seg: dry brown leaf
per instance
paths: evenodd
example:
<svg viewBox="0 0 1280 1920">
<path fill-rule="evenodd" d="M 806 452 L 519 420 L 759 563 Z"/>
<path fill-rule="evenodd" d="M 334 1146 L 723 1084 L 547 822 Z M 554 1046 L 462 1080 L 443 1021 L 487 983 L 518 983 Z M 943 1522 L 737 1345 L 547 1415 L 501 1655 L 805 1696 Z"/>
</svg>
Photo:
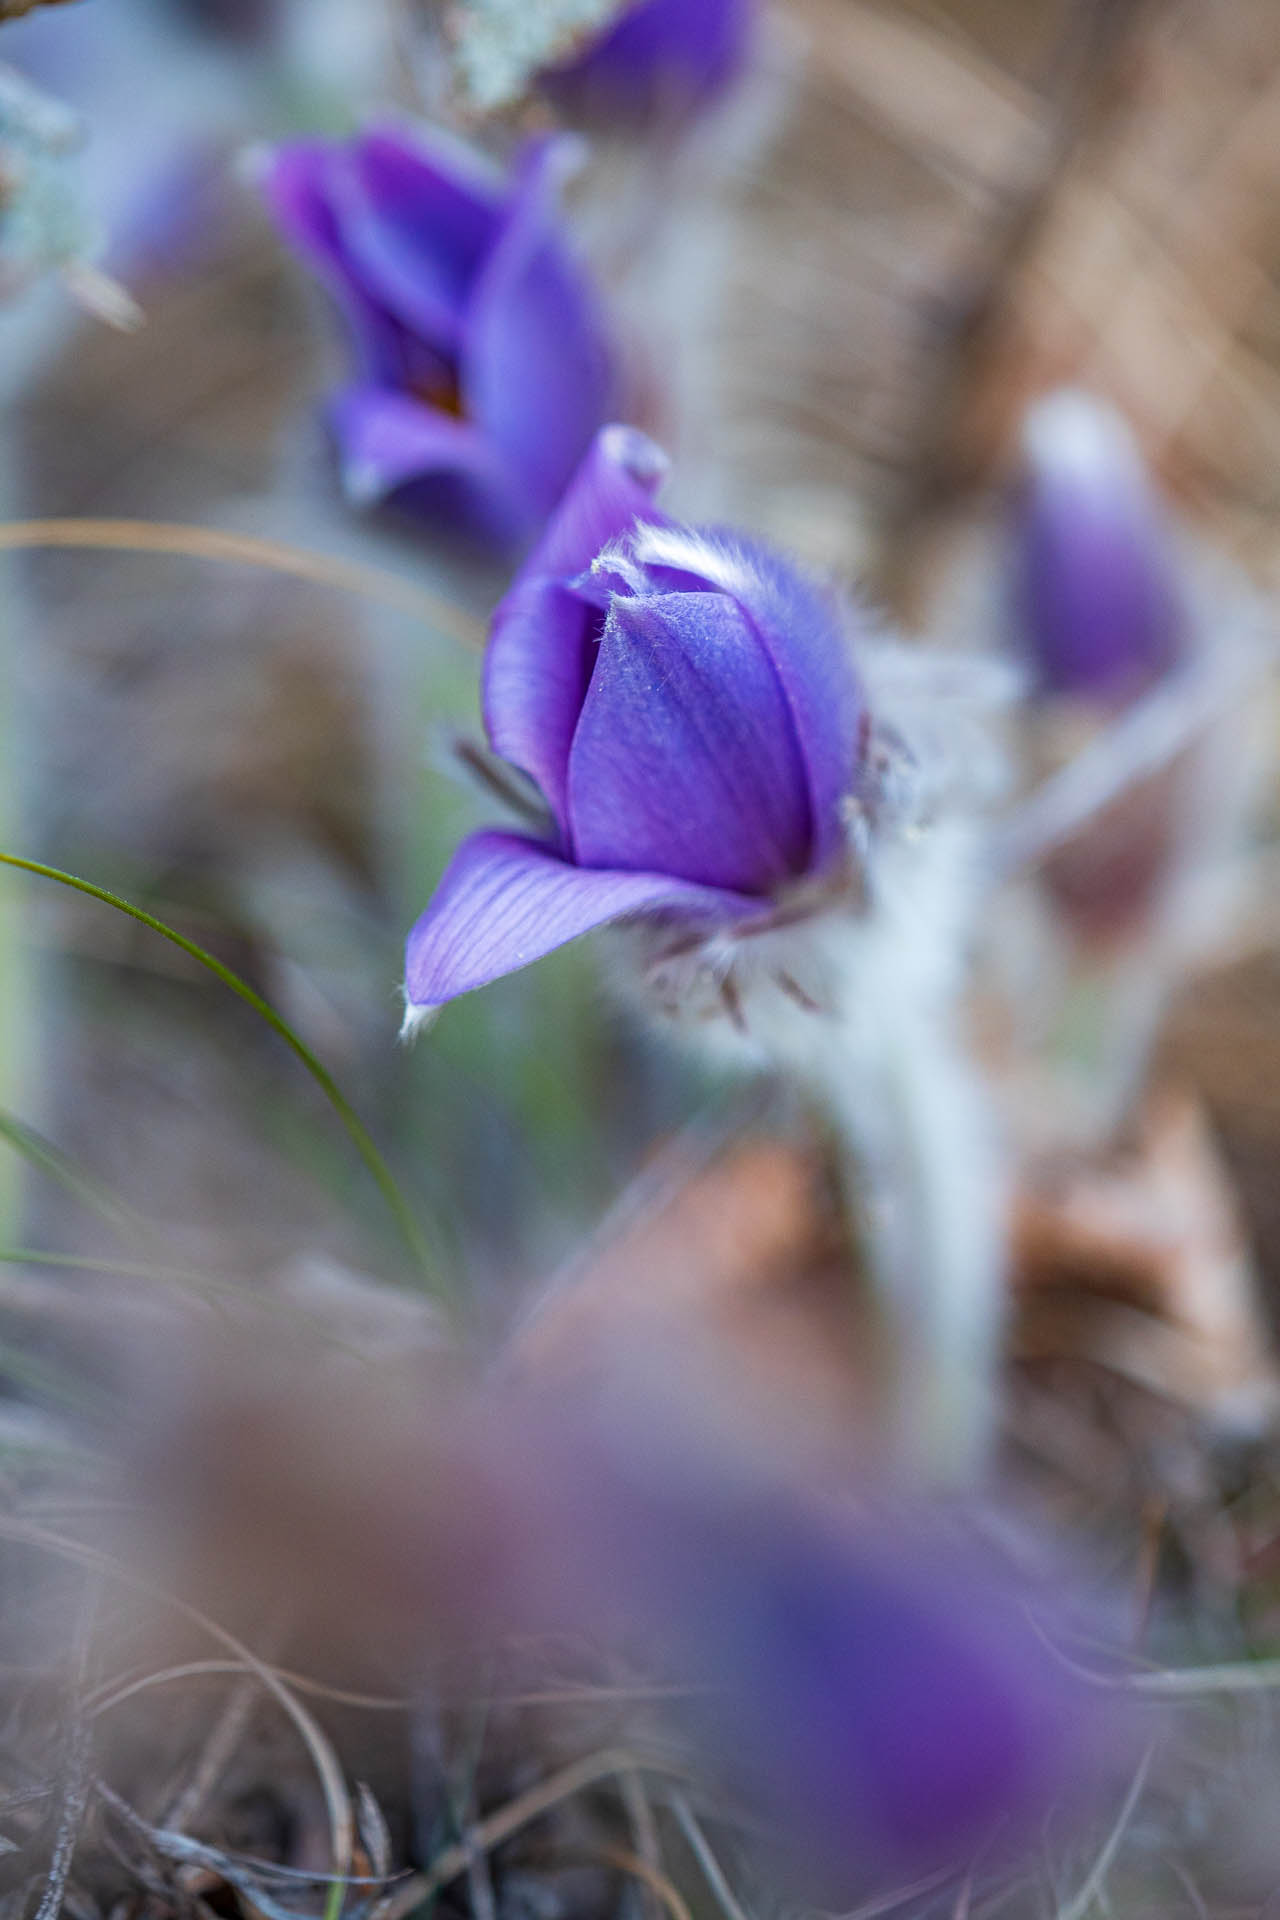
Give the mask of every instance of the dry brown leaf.
<svg viewBox="0 0 1280 1920">
<path fill-rule="evenodd" d="M 1062 1161 L 1031 1172 L 1018 1196 L 1014 1224 L 1014 1264 L 1018 1297 L 1015 1349 L 1024 1358 L 1075 1356 L 1096 1361 L 1225 1428 L 1254 1431 L 1275 1413 L 1280 1385 L 1260 1309 L 1257 1282 L 1235 1195 L 1195 1099 L 1168 1087 L 1151 1098 L 1134 1145 L 1105 1159 Z"/>
<path fill-rule="evenodd" d="M 711 1167 L 692 1172 L 671 1198 L 610 1238 L 541 1302 L 516 1344 L 516 1364 L 541 1378 L 577 1377 L 622 1347 L 675 1341 L 675 1351 L 706 1350 L 719 1372 L 781 1419 L 846 1429 L 873 1392 L 872 1327 L 859 1301 L 847 1242 L 815 1159 L 779 1141 L 759 1141 L 742 1146 Z"/>
</svg>

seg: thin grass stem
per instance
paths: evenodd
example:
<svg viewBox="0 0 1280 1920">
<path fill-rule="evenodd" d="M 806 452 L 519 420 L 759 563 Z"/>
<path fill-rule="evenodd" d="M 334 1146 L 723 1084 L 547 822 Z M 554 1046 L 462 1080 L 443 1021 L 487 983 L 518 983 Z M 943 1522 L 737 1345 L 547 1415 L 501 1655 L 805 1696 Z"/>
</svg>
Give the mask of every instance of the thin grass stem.
<svg viewBox="0 0 1280 1920">
<path fill-rule="evenodd" d="M 333 1108 L 384 1199 L 416 1264 L 424 1275 L 430 1276 L 431 1264 L 426 1243 L 416 1219 L 387 1164 L 334 1077 L 279 1012 L 240 976 L 213 954 L 144 909 L 105 888 L 43 862 L 0 851 L 0 864 L 54 881 L 109 906 L 163 937 L 202 966 L 253 1010 L 289 1047 Z"/>
<path fill-rule="evenodd" d="M 0 522 L 0 551 L 30 549 L 103 550 L 158 554 L 259 567 L 372 600 L 409 614 L 468 647 L 483 641 L 483 627 L 455 605 L 390 571 L 258 537 L 185 524 L 126 519 L 66 517 Z"/>
</svg>

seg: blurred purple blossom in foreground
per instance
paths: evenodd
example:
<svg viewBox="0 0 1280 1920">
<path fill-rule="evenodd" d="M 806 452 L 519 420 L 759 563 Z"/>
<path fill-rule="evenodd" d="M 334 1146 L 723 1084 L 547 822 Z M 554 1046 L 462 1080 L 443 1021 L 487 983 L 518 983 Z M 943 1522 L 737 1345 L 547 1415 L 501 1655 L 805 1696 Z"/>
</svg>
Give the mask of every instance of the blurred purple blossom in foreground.
<svg viewBox="0 0 1280 1920">
<path fill-rule="evenodd" d="M 1015 505 L 1016 570 L 1020 636 L 1042 690 L 1118 705 L 1142 693 L 1177 662 L 1183 636 L 1173 539 L 1130 429 L 1118 413 L 1083 391 L 1062 388 L 1032 406 L 1023 427 L 1024 469 Z"/>
<path fill-rule="evenodd" d="M 343 1346 L 300 1325 L 264 1321 L 211 1340 L 202 1333 L 180 1396 L 165 1372 L 161 1418 L 148 1428 L 146 1478 L 150 1511 L 171 1512 L 195 1550 L 196 1590 L 207 1590 L 211 1550 L 238 1588 L 244 1617 L 260 1618 L 287 1597 L 293 1626 L 318 1657 L 354 1672 L 399 1670 L 459 1701 L 539 1686 L 547 1658 L 583 1681 L 566 1733 L 596 1684 L 631 1674 L 656 1692 L 623 1742 L 676 1758 L 675 1773 L 764 1825 L 788 1884 L 834 1902 L 943 1868 L 985 1873 L 1042 1844 L 1049 1815 L 1058 1841 L 1099 1790 L 1107 1820 L 1116 1769 L 1130 1766 L 1139 1724 L 1117 1689 L 1094 1683 L 1057 1650 L 1069 1631 L 1105 1645 L 1112 1622 L 1066 1565 L 1006 1512 L 935 1499 L 869 1477 L 855 1442 L 821 1454 L 694 1335 L 648 1341 L 621 1327 L 575 1347 L 568 1371 L 510 1348 L 478 1373 L 442 1342 L 419 1351 Z M 408 1323 L 398 1313 L 385 1330 L 403 1343 Z M 174 1527 L 164 1525 L 158 1544 L 171 1555 Z"/>
<path fill-rule="evenodd" d="M 671 125 L 709 105 L 731 85 L 746 65 L 755 21 L 755 0 L 643 0 L 629 8 L 573 58 L 541 75 L 543 88 L 562 111 L 585 124 Z"/>
<path fill-rule="evenodd" d="M 870 1875 L 910 1877 L 949 1865 L 961 1871 L 1024 1847 L 1044 1817 L 1084 1785 L 1108 1735 L 1100 1703 L 1036 1634 L 1029 1594 L 982 1557 L 854 1525 L 797 1501 L 709 1535 L 674 1614 L 686 1642 L 689 1676 L 712 1688 L 699 1716 L 724 1768 L 767 1812 L 793 1859 L 836 1892 L 853 1890 Z"/>
<path fill-rule="evenodd" d="M 721 1775 L 769 1823 L 802 1883 L 831 1898 L 850 1897 L 874 1880 L 995 1864 L 1029 1844 L 1051 1808 L 1064 1815 L 1129 1743 L 1130 1731 L 1102 1690 L 1081 1679 L 1050 1644 L 1072 1611 L 1061 1582 L 1054 1596 L 973 1536 L 962 1508 L 824 1495 L 741 1452 L 714 1447 L 676 1397 L 652 1385 L 649 1418 L 679 1436 L 645 1439 L 604 1419 L 580 1432 L 559 1478 L 585 1497 L 570 1539 L 557 1540 L 554 1521 L 539 1551 L 557 1553 L 556 1576 L 573 1595 L 602 1593 L 606 1617 L 661 1649 L 665 1671 L 690 1689 L 680 1717 Z"/>
<path fill-rule="evenodd" d="M 472 1632 L 646 1648 L 658 1676 L 681 1691 L 673 1714 L 718 1778 L 766 1823 L 789 1862 L 788 1879 L 837 1900 L 878 1882 L 946 1869 L 992 1868 L 1034 1843 L 1051 1810 L 1065 1822 L 1117 1762 L 1129 1763 L 1133 1728 L 1110 1692 L 1084 1679 L 1053 1647 L 1054 1634 L 1086 1623 L 1070 1580 L 1027 1575 L 983 1540 L 963 1506 L 934 1505 L 850 1484 L 816 1491 L 802 1466 L 742 1433 L 732 1413 L 692 1403 L 692 1390 L 722 1393 L 667 1356 L 665 1378 L 650 1371 L 648 1363 L 613 1370 L 594 1411 L 569 1400 L 473 1406 L 474 1425 L 455 1426 L 446 1486 L 467 1496 L 452 1500 L 444 1538 L 429 1528 L 447 1567 L 484 1567 L 488 1580 L 457 1599 Z M 396 1521 L 396 1536 L 422 1539 L 422 1529 Z M 482 1514 L 483 1550 L 470 1536 Z"/>
<path fill-rule="evenodd" d="M 570 138 L 527 142 L 505 182 L 484 159 L 443 136 L 382 127 L 349 142 L 302 140 L 274 149 L 264 169 L 263 189 L 282 231 L 315 268 L 346 315 L 359 365 L 356 379 L 334 396 L 330 411 L 348 494 L 358 504 L 373 504 L 396 494 L 399 504 L 501 541 L 528 538 L 546 521 L 598 427 L 617 406 L 613 358 L 589 282 L 567 249 L 557 223 L 557 191 L 577 146 Z"/>
<path fill-rule="evenodd" d="M 843 802 L 853 784 L 863 706 L 837 608 L 790 564 L 742 535 L 680 527 L 652 505 L 666 459 L 635 430 L 612 425 L 599 436 L 547 531 L 495 614 L 485 666 L 484 713 L 494 750 L 538 783 L 551 815 L 546 839 L 485 830 L 461 845 L 407 943 L 406 989 L 409 1017 L 533 961 L 591 928 L 626 915 L 656 915 L 713 928 L 765 916 L 786 885 L 838 865 L 844 849 Z"/>
</svg>

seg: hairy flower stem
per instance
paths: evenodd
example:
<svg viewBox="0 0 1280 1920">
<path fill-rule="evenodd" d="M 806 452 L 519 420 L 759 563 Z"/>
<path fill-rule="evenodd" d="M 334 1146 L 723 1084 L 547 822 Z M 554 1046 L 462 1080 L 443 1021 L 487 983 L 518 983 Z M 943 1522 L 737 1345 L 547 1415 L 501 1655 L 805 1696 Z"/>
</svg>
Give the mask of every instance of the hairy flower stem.
<svg viewBox="0 0 1280 1920">
<path fill-rule="evenodd" d="M 818 1103 L 834 1131 L 843 1184 L 866 1245 L 867 1262 L 891 1353 L 890 1444 L 897 1464 L 931 1480 L 970 1480 L 980 1473 L 989 1447 L 1005 1285 L 1005 1180 L 997 1129 L 977 1071 L 967 1058 L 958 1013 L 976 899 L 976 823 L 966 812 L 948 819 L 925 810 L 885 824 L 862 890 L 731 935 L 676 939 L 635 926 L 620 948 L 629 963 L 618 978 L 641 986 L 647 1010 L 687 1042 L 772 1071 Z"/>
<path fill-rule="evenodd" d="M 863 1224 L 869 1269 L 894 1358 L 889 1431 L 898 1462 L 933 1479 L 970 1479 L 980 1472 L 989 1448 L 1005 1284 L 1005 1183 L 996 1128 L 979 1076 L 967 1058 L 957 1012 L 973 912 L 975 836 L 969 819 L 934 820 L 890 840 L 871 873 L 870 896 L 860 910 L 831 918 L 811 952 L 806 977 L 821 977 L 822 1013 L 775 1022 L 768 1041 L 775 1063 L 813 1088 L 837 1131 L 846 1190 Z"/>
<path fill-rule="evenodd" d="M 1002 1183 L 991 1123 L 976 1079 L 946 1021 L 935 1011 L 904 1005 L 880 1021 L 872 1046 L 862 1034 L 854 1047 L 832 1048 L 825 1101 L 846 1151 L 842 1170 L 847 1190 L 865 1222 L 868 1263 L 894 1356 L 895 1377 L 890 1406 L 891 1439 L 898 1459 L 932 1478 L 967 1480 L 981 1472 L 989 1447 L 1004 1286 Z"/>
</svg>

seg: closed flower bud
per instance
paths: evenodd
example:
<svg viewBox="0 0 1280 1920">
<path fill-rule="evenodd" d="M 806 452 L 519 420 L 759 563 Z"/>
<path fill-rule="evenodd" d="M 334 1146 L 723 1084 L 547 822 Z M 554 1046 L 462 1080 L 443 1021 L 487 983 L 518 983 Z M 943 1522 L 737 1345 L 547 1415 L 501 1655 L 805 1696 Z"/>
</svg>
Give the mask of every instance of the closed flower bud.
<svg viewBox="0 0 1280 1920">
<path fill-rule="evenodd" d="M 653 505 L 666 461 L 644 435 L 616 425 L 600 434 L 542 541 L 495 615 L 485 667 L 484 712 L 492 747 L 540 786 L 550 817 L 545 838 L 482 831 L 459 849 L 407 944 L 409 1017 L 518 968 L 604 922 L 638 914 L 709 930 L 764 920 L 791 886 L 841 866 L 845 843 L 842 805 L 853 786 L 862 730 L 862 701 L 836 608 L 785 561 L 742 535 L 682 528 Z"/>
<path fill-rule="evenodd" d="M 1083 391 L 1063 388 L 1033 405 L 1024 427 L 1024 469 L 1015 512 L 1018 639 L 1033 673 L 1033 751 L 1041 772 L 1054 772 L 1113 719 L 1177 668 L 1192 647 L 1191 608 L 1174 538 L 1129 427 L 1115 411 Z M 1044 861 L 1043 878 L 1058 908 L 1081 937 L 1091 941 L 1127 937 L 1148 918 L 1174 865 L 1184 765 L 1174 762 L 1139 782 Z"/>
<path fill-rule="evenodd" d="M 1024 429 L 1024 468 L 1015 508 L 1017 615 L 1021 642 L 1041 691 L 1116 706 L 1136 697 L 1177 663 L 1183 643 L 1183 613 L 1172 537 L 1129 428 L 1118 414 L 1082 390 L 1062 389 L 1039 401 L 1029 412 Z"/>
<path fill-rule="evenodd" d="M 575 143 L 566 138 L 533 140 L 523 149 L 506 181 L 481 158 L 440 137 L 379 128 L 349 142 L 301 141 L 276 148 L 263 171 L 263 190 L 281 229 L 315 268 L 345 313 L 357 359 L 357 376 L 332 399 L 330 412 L 347 493 L 357 503 L 374 504 L 396 495 L 399 505 L 458 520 L 491 538 L 520 539 L 535 533 L 551 512 L 595 433 L 617 404 L 613 361 L 589 283 L 567 250 L 556 220 L 556 192 Z"/>
</svg>

